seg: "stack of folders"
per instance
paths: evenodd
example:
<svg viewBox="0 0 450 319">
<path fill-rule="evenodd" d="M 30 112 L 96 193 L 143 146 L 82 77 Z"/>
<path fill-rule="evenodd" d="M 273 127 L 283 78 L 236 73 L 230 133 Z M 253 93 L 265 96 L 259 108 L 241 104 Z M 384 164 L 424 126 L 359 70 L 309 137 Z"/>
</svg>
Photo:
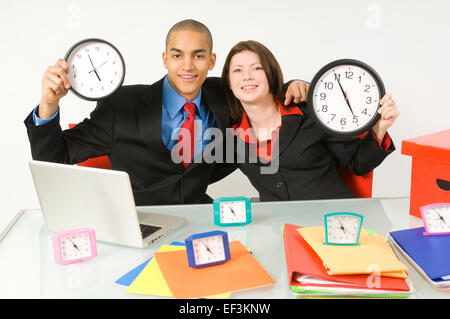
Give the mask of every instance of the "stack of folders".
<svg viewBox="0 0 450 319">
<path fill-rule="evenodd" d="M 316 227 L 306 228 L 286 223 L 283 228 L 283 236 L 288 275 L 291 292 L 300 297 L 329 297 L 392 298 L 408 298 L 415 290 L 407 275 L 407 268 L 396 256 L 384 237 L 361 230 L 360 245 L 356 246 L 340 246 L 324 245 L 325 237 L 324 227 Z"/>
<path fill-rule="evenodd" d="M 422 226 L 421 228 L 417 228 L 394 231 L 390 233 L 388 237 L 394 248 L 402 254 L 405 258 L 422 276 L 432 287 L 439 291 L 450 291 L 450 235 L 422 235 L 425 230 Z"/>
<path fill-rule="evenodd" d="M 240 241 L 231 241 L 230 246 L 231 259 L 224 264 L 197 269 L 192 268 L 188 266 L 186 250 L 184 243 L 174 242 L 169 245 L 162 245 L 158 251 L 151 257 L 119 278 L 116 283 L 127 287 L 126 291 L 133 294 L 180 298 L 184 299 L 193 298 L 228 298 L 232 292 L 254 288 L 273 285 L 276 283 L 272 278 L 257 261 L 248 249 L 244 247 Z"/>
</svg>

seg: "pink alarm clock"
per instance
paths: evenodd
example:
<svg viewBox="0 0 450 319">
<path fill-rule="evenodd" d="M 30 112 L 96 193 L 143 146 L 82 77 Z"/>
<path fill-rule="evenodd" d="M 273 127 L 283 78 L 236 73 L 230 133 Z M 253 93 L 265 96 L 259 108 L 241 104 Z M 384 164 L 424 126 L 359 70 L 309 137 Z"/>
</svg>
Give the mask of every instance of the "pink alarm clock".
<svg viewBox="0 0 450 319">
<path fill-rule="evenodd" d="M 95 233 L 94 229 L 90 228 L 80 228 L 61 232 L 60 232 L 52 236 L 52 240 L 55 260 L 56 263 L 65 265 L 77 262 L 85 261 L 97 256 L 97 249 Z"/>
</svg>

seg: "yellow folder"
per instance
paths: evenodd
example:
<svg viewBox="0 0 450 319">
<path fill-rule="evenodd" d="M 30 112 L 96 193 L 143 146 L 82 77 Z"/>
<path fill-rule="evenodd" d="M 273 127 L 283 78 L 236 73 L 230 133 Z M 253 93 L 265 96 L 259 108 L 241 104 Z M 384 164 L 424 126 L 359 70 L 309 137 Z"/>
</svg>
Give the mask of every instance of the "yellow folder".
<svg viewBox="0 0 450 319">
<path fill-rule="evenodd" d="M 126 290 L 127 292 L 135 294 L 140 294 L 161 296 L 166 297 L 173 297 L 173 296 L 165 280 L 157 262 L 153 257 L 140 274 Z M 187 249 L 183 246 L 162 245 L 158 252 L 164 252 L 182 250 Z M 230 292 L 222 294 L 208 297 L 209 298 L 229 298 Z"/>
<path fill-rule="evenodd" d="M 331 275 L 370 274 L 389 277 L 402 278 L 407 278 L 407 268 L 396 256 L 387 242 L 385 238 L 377 234 L 368 233 L 362 229 L 359 240 L 361 245 L 353 246 L 347 246 L 325 245 L 325 227 L 298 228 L 297 230 L 322 260 L 327 271 Z"/>
</svg>

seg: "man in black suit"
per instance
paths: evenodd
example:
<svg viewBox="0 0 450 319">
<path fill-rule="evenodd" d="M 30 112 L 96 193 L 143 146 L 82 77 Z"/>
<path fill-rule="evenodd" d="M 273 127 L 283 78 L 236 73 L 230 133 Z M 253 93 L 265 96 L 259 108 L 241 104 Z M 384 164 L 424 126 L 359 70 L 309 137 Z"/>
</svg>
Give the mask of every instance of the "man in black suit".
<svg viewBox="0 0 450 319">
<path fill-rule="evenodd" d="M 166 37 L 166 50 L 163 54 L 163 61 L 168 73 L 164 78 L 151 85 L 140 85 L 124 86 L 111 96 L 98 102 L 89 119 L 84 120 L 72 129 L 62 130 L 59 124 L 59 100 L 67 94 L 70 85 L 67 76 L 70 68 L 64 59 L 59 59 L 55 65 L 48 68 L 43 77 L 40 103 L 25 120 L 33 159 L 38 160 L 72 164 L 78 163 L 93 157 L 108 155 L 113 169 L 129 173 L 136 205 L 150 205 L 196 203 L 206 203 L 212 201 L 206 193 L 207 185 L 223 178 L 236 168 L 232 165 L 221 164 L 221 160 L 211 163 L 202 160 L 202 154 L 209 141 L 205 140 L 206 129 L 217 127 L 223 134 L 229 125 L 229 118 L 225 95 L 219 78 L 207 77 L 208 72 L 214 68 L 217 56 L 212 51 L 212 37 L 207 27 L 194 20 L 184 20 L 173 26 Z M 174 148 L 178 143 L 178 133 L 190 116 L 195 117 L 195 123 L 200 124 L 192 140 L 195 146 L 187 164 L 174 159 Z M 293 97 L 296 102 L 306 99 L 307 84 L 296 80 L 289 86 L 286 97 L 288 103 Z M 185 108 L 189 104 L 194 106 L 190 112 Z"/>
</svg>

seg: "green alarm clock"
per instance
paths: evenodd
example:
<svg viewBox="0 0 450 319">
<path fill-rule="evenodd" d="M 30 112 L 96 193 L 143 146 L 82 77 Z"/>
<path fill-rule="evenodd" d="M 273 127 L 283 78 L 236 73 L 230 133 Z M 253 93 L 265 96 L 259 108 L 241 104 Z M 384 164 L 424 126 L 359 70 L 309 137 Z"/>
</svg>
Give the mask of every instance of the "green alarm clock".
<svg viewBox="0 0 450 319">
<path fill-rule="evenodd" d="M 252 222 L 251 209 L 251 202 L 249 198 L 241 196 L 236 197 L 224 197 L 216 199 L 213 203 L 214 213 L 214 224 L 220 226 L 239 226 L 246 225 Z"/>
<path fill-rule="evenodd" d="M 324 243 L 326 245 L 345 245 L 349 246 L 354 245 L 359 245 L 359 239 L 361 231 L 363 220 L 363 216 L 355 213 L 345 212 L 337 212 L 324 215 L 325 229 L 325 235 L 326 239 Z"/>
</svg>

